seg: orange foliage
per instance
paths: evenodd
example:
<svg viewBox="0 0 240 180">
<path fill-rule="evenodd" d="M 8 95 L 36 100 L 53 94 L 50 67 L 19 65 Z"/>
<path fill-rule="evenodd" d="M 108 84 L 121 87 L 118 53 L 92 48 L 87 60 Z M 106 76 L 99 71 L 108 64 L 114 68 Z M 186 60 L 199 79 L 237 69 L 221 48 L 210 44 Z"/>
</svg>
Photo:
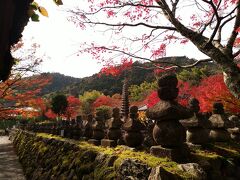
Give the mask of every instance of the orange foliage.
<svg viewBox="0 0 240 180">
<path fill-rule="evenodd" d="M 118 99 L 112 98 L 108 96 L 103 95 L 101 96 L 100 96 L 94 101 L 93 106 L 95 109 L 98 107 L 105 105 L 106 106 L 114 107 L 118 107 L 120 105 L 121 101 L 122 100 Z"/>
<path fill-rule="evenodd" d="M 213 102 L 217 101 L 221 101 L 224 105 L 225 110 L 229 112 L 235 113 L 239 113 L 240 111 L 240 101 L 237 99 L 230 93 L 223 80 L 223 76 L 221 74 L 217 74 L 204 79 L 202 81 L 198 87 L 192 88 L 191 92 L 193 92 L 191 94 L 199 100 L 201 108 L 201 111 L 205 112 L 210 111 L 212 111 L 212 106 Z"/>
<path fill-rule="evenodd" d="M 185 106 L 186 106 L 190 97 L 194 97 L 198 99 L 200 103 L 200 108 L 201 112 L 211 112 L 212 110 L 212 104 L 216 101 L 221 101 L 224 105 L 224 107 L 227 112 L 234 113 L 240 113 L 240 100 L 237 99 L 230 93 L 223 80 L 223 76 L 221 74 L 217 74 L 203 79 L 199 85 L 200 86 L 192 86 L 192 87 L 186 82 L 179 82 L 179 95 L 177 101 L 181 104 Z M 148 97 L 144 100 L 148 107 L 152 107 L 153 106 L 160 100 L 157 94 L 157 91 L 153 91 L 147 96 Z"/>
<path fill-rule="evenodd" d="M 71 119 L 75 118 L 78 114 L 80 107 L 81 104 L 79 98 L 77 98 L 73 96 L 68 96 L 67 98 L 68 104 L 68 106 L 64 115 L 66 118 L 70 120 Z"/>
<path fill-rule="evenodd" d="M 51 78 L 47 76 L 29 77 L 31 78 L 23 78 L 15 76 L 14 78 L 10 78 L 10 79 L 4 82 L 0 83 L 0 96 L 1 100 L 0 105 L 0 117 L 8 118 L 8 117 L 13 115 L 13 111 L 18 114 L 21 112 L 24 114 L 24 112 L 20 110 L 17 110 L 17 108 L 27 107 L 33 103 L 35 100 L 35 106 L 37 106 L 38 99 L 39 93 L 40 93 L 42 88 L 48 84 L 51 80 Z M 32 112 L 33 114 L 31 115 L 27 112 L 31 117 L 36 115 L 36 112 Z M 40 109 L 41 109 L 43 105 L 39 105 Z"/>
<path fill-rule="evenodd" d="M 69 96 L 67 97 L 68 105 L 68 106 L 64 114 L 61 115 L 61 119 L 62 118 L 69 120 L 76 118 L 76 117 L 78 114 L 80 107 L 81 103 L 79 99 L 73 96 Z M 48 109 L 46 113 L 45 111 L 45 116 L 50 119 L 55 119 L 57 118 L 57 114 L 56 114 L 50 109 Z"/>
</svg>

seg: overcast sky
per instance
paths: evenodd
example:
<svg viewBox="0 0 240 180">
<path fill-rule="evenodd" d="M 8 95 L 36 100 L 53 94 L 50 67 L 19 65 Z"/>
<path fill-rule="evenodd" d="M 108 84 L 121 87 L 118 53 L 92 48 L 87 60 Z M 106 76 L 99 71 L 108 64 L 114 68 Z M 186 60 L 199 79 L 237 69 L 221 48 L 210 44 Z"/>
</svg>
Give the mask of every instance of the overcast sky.
<svg viewBox="0 0 240 180">
<path fill-rule="evenodd" d="M 77 52 L 80 42 L 82 42 L 90 40 L 90 41 L 97 37 L 94 31 L 84 31 L 79 28 L 75 27 L 75 25 L 67 20 L 66 14 L 65 10 L 73 8 L 77 6 L 81 6 L 84 4 L 84 0 L 67 0 L 63 1 L 64 5 L 59 7 L 54 4 L 51 0 L 39 0 L 39 4 L 45 7 L 48 11 L 49 16 L 48 18 L 41 16 L 40 22 L 29 22 L 25 29 L 23 33 L 23 39 L 25 43 L 38 43 L 40 47 L 39 51 L 43 54 L 50 58 L 44 58 L 44 61 L 40 68 L 44 72 L 57 72 L 75 77 L 83 77 L 90 76 L 95 73 L 99 72 L 101 65 L 97 64 L 96 60 L 91 59 L 91 57 L 87 55 L 76 56 L 75 52 Z M 181 46 L 177 48 L 173 46 L 167 49 L 167 55 L 170 56 L 185 55 L 191 58 L 202 55 L 197 51 L 195 47 Z"/>
</svg>

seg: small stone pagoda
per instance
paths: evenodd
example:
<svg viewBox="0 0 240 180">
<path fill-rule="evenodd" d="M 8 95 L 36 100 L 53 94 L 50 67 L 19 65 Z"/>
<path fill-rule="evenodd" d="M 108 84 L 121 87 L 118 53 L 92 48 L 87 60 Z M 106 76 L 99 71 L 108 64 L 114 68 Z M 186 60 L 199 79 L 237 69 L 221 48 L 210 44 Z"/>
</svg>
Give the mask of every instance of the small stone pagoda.
<svg viewBox="0 0 240 180">
<path fill-rule="evenodd" d="M 124 141 L 127 146 L 132 147 L 137 147 L 141 146 L 141 145 L 143 141 L 143 136 L 141 132 L 144 128 L 144 127 L 141 123 L 138 118 L 138 107 L 136 106 L 132 106 L 130 109 L 130 117 L 123 125 L 123 129 L 125 132 L 123 138 Z"/>
<path fill-rule="evenodd" d="M 181 161 L 185 160 L 188 156 L 189 152 L 188 147 L 184 144 L 186 137 L 185 129 L 179 121 L 181 119 L 185 119 L 189 118 L 193 115 L 190 110 L 182 106 L 175 101 L 178 95 L 179 90 L 177 87 L 178 82 L 177 78 L 175 74 L 166 74 L 158 79 L 158 95 L 161 100 L 154 106 L 148 109 L 146 113 L 148 118 L 155 120 L 155 125 L 153 131 L 153 137 L 157 145 L 150 148 L 150 153 L 156 156 L 161 157 L 167 157 L 175 161 Z"/>
<path fill-rule="evenodd" d="M 209 119 L 210 128 L 210 132 L 209 137 L 211 141 L 216 142 L 222 142 L 230 140 L 230 134 L 227 130 L 227 128 L 229 128 L 233 127 L 233 125 L 231 121 L 229 121 L 224 111 L 224 108 L 222 103 L 220 102 L 215 102 L 213 105 L 213 113 L 211 117 Z"/>
<path fill-rule="evenodd" d="M 123 123 L 121 120 L 120 115 L 120 109 L 118 108 L 114 108 L 112 112 L 112 118 L 109 120 L 108 125 L 107 135 L 107 139 L 102 139 L 101 141 L 101 145 L 105 147 L 107 146 L 112 147 L 116 146 L 119 139 L 121 139 L 122 134 L 121 131 L 121 127 Z"/>
<path fill-rule="evenodd" d="M 129 98 L 128 85 L 128 81 L 126 77 L 124 80 L 124 82 L 122 92 L 122 101 L 121 112 L 121 116 L 124 122 L 125 121 L 128 119 L 129 111 Z"/>
<path fill-rule="evenodd" d="M 190 144 L 195 144 L 199 145 L 204 144 L 209 142 L 209 131 L 204 127 L 208 126 L 206 124 L 206 120 L 205 120 L 203 115 L 199 113 L 200 108 L 199 103 L 199 101 L 195 98 L 191 98 L 189 101 L 189 109 L 193 112 L 193 116 L 191 118 L 183 120 L 180 121 L 183 126 L 187 129 L 186 134 L 186 142 Z"/>
</svg>

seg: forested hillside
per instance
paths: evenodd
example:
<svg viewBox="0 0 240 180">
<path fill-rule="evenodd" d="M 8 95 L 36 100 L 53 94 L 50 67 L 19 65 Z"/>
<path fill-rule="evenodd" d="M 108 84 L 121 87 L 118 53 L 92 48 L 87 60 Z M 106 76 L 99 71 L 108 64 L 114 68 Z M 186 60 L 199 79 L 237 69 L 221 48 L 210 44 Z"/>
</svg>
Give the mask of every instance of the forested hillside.
<svg viewBox="0 0 240 180">
<path fill-rule="evenodd" d="M 150 63 L 145 63 L 143 64 L 138 62 L 134 62 L 132 67 L 130 70 L 124 71 L 118 76 L 107 75 L 103 74 L 99 75 L 100 74 L 95 74 L 89 77 L 81 78 L 76 78 L 57 73 L 43 73 L 49 75 L 52 77 L 52 82 L 43 89 L 42 93 L 43 95 L 55 93 L 59 93 L 70 94 L 76 96 L 83 94 L 85 90 L 86 91 L 97 90 L 102 92 L 106 95 L 112 95 L 116 93 L 121 93 L 123 81 L 125 75 L 128 79 L 130 85 L 140 85 L 143 81 L 151 82 L 156 79 L 156 75 L 152 69 Z M 166 61 L 183 65 L 192 61 L 192 60 L 184 56 L 180 57 L 166 57 L 161 59 L 161 61 Z M 207 71 L 211 72 L 214 68 L 216 71 L 216 66 L 210 63 L 208 66 Z M 191 76 L 191 73 L 186 73 L 188 74 L 183 76 Z M 202 63 L 200 67 L 205 66 Z M 183 70 L 179 69 L 178 72 Z"/>
</svg>

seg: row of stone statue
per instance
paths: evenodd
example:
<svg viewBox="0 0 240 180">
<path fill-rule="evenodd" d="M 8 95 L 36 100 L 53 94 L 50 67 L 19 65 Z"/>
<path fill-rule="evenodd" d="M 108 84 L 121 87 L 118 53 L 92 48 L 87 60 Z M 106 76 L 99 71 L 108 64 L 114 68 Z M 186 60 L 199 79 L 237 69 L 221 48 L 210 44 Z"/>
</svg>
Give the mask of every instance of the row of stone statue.
<svg viewBox="0 0 240 180">
<path fill-rule="evenodd" d="M 55 123 L 31 124 L 26 125 L 25 128 L 32 131 L 37 132 L 42 132 L 49 133 L 79 140 L 79 139 L 86 140 L 96 145 L 110 146 L 112 147 L 118 144 L 125 144 L 131 147 L 141 146 L 144 138 L 142 131 L 146 128 L 144 126 L 138 119 L 138 107 L 133 105 L 130 109 L 130 116 L 129 120 L 124 123 L 120 116 L 120 108 L 113 108 L 112 118 L 108 120 L 105 120 L 104 115 L 101 111 L 97 112 L 95 118 L 91 115 L 88 116 L 87 120 L 82 120 L 80 116 L 78 116 L 77 120 L 65 121 L 59 121 Z"/>
<path fill-rule="evenodd" d="M 238 116 L 227 116 L 224 112 L 223 104 L 220 102 L 213 103 L 213 111 L 211 117 L 199 113 L 199 101 L 193 97 L 189 102 L 188 107 L 184 107 L 177 103 L 176 100 L 179 91 L 177 87 L 178 81 L 175 74 L 163 75 L 158 81 L 158 95 L 161 100 L 154 106 L 148 109 L 146 113 L 149 120 L 153 120 L 154 124 L 147 133 L 146 127 L 142 125 L 138 118 L 138 107 L 134 106 L 130 107 L 130 114 L 128 119 L 124 123 L 120 116 L 120 111 L 117 107 L 113 109 L 112 118 L 106 121 L 102 112 L 97 112 L 95 119 L 90 114 L 87 120 L 83 120 L 79 117 L 76 121 L 62 121 L 54 125 L 34 125 L 27 127 L 31 130 L 56 134 L 61 134 L 64 130 L 64 136 L 71 138 L 79 139 L 80 137 L 96 145 L 109 146 L 115 146 L 118 144 L 124 144 L 131 147 L 136 147 L 141 146 L 145 137 L 145 143 L 148 141 L 154 140 L 154 142 L 150 143 L 150 152 L 157 156 L 164 157 L 168 157 L 174 160 L 177 160 L 188 156 L 188 147 L 185 142 L 189 145 L 198 145 L 209 143 L 207 142 L 229 141 L 231 138 L 238 141 L 240 140 L 240 122 Z"/>
<path fill-rule="evenodd" d="M 171 74 L 162 76 L 158 81 L 158 95 L 161 101 L 151 108 L 147 109 L 147 115 L 150 119 L 154 119 L 156 121 L 155 125 L 153 129 L 153 137 L 158 146 L 152 146 L 150 150 L 153 155 L 164 157 L 166 156 L 176 160 L 187 157 L 189 153 L 188 147 L 185 142 L 187 141 L 188 145 L 193 144 L 204 144 L 210 142 L 222 141 L 226 141 L 230 140 L 231 132 L 233 137 L 237 139 L 237 135 L 239 139 L 239 123 L 235 123 L 229 120 L 224 112 L 223 104 L 221 102 L 217 102 L 213 104 L 213 114 L 209 118 L 199 113 L 199 101 L 194 98 L 190 100 L 188 108 L 182 106 L 175 101 L 178 95 L 178 91 L 179 91 L 177 87 L 178 81 L 175 74 Z M 231 118 L 231 120 L 236 120 L 234 121 L 239 122 L 238 118 Z M 234 129 L 235 126 L 238 130 Z"/>
</svg>

